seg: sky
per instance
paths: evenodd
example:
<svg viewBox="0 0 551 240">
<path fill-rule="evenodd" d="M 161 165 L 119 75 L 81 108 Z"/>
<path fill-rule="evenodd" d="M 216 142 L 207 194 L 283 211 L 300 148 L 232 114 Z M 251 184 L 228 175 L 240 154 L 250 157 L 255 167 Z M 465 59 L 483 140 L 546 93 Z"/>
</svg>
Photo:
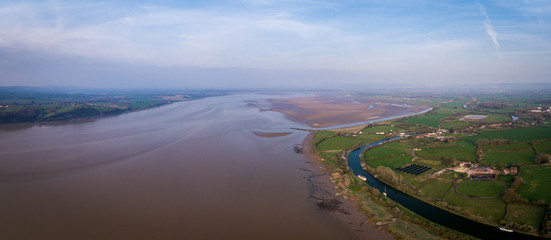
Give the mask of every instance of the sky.
<svg viewBox="0 0 551 240">
<path fill-rule="evenodd" d="M 135 1 L 0 1 L 0 85 L 16 85 L 33 86 L 54 85 L 115 88 L 170 88 L 315 87 L 363 87 L 377 84 L 434 86 L 449 85 L 475 85 L 481 83 L 494 83 L 551 82 L 551 1 L 545 0 L 448 1 L 438 0 L 369 0 L 331 1 L 315 0 L 293 1 L 288 0 L 180 1 L 163 0 Z"/>
</svg>

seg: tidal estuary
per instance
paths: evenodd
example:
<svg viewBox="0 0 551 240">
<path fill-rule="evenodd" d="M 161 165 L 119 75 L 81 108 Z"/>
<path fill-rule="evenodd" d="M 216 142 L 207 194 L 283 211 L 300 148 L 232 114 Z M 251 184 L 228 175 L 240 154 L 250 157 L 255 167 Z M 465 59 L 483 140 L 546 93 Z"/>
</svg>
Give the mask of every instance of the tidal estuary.
<svg viewBox="0 0 551 240">
<path fill-rule="evenodd" d="M 172 104 L 158 108 L 99 119 L 50 124 L 0 126 L 0 239 L 354 239 L 358 237 L 347 224 L 319 210 L 310 196 L 312 187 L 307 180 L 311 173 L 304 170 L 306 156 L 294 153 L 293 147 L 304 139 L 308 133 L 289 129 L 305 125 L 288 121 L 281 113 L 259 110 L 246 104 L 248 100 L 264 100 L 268 97 L 257 95 L 233 95 Z M 274 132 L 289 132 L 291 134 L 268 138 L 255 135 L 253 131 Z M 372 229 L 373 239 L 381 238 L 381 233 Z"/>
</svg>

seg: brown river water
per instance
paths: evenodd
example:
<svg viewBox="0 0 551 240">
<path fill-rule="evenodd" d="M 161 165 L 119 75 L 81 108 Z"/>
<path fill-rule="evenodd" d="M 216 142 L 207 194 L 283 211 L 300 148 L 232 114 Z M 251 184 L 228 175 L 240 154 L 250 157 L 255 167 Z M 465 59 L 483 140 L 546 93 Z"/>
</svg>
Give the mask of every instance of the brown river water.
<svg viewBox="0 0 551 240">
<path fill-rule="evenodd" d="M 357 237 L 344 223 L 319 210 L 310 196 L 313 187 L 306 181 L 310 173 L 301 169 L 305 167 L 304 155 L 296 154 L 293 150 L 294 145 L 301 142 L 308 133 L 289 129 L 305 126 L 285 119 L 281 113 L 262 111 L 246 105 L 246 100 L 262 100 L 268 97 L 256 95 L 233 95 L 172 104 L 158 108 L 98 119 L 49 124 L 0 127 L 0 239 L 353 239 Z M 254 135 L 251 131 L 278 132 L 293 132 L 285 136 L 267 138 Z"/>
</svg>

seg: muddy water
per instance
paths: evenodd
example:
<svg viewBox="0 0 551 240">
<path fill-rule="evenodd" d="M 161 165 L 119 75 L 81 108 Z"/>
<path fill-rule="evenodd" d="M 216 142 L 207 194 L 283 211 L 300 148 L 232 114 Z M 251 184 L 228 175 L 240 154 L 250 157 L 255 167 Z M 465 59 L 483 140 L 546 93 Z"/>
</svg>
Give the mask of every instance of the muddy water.
<svg viewBox="0 0 551 240">
<path fill-rule="evenodd" d="M 307 133 L 295 132 L 286 136 L 267 138 L 256 136 L 250 131 L 289 132 L 289 127 L 302 126 L 285 119 L 279 112 L 259 112 L 257 108 L 247 107 L 245 100 L 263 98 L 260 96 L 243 95 L 211 98 L 195 101 L 178 103 L 154 109 L 88 121 L 32 126 L 0 127 L 0 239 L 315 239 L 351 239 L 356 238 L 344 224 L 319 210 L 309 197 L 310 187 L 306 180 L 308 173 L 300 169 L 304 167 L 303 156 L 293 153 L 293 146 L 304 138 Z"/>
</svg>

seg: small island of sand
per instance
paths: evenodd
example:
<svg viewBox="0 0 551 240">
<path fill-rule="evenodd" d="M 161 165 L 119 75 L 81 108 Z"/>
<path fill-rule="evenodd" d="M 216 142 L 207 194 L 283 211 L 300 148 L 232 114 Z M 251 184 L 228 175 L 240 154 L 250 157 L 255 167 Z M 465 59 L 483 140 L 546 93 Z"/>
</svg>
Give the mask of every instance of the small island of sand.
<svg viewBox="0 0 551 240">
<path fill-rule="evenodd" d="M 273 133 L 269 132 L 253 131 L 252 132 L 253 134 L 260 137 L 276 137 L 285 136 L 291 134 L 291 132 L 277 132 Z"/>
</svg>

